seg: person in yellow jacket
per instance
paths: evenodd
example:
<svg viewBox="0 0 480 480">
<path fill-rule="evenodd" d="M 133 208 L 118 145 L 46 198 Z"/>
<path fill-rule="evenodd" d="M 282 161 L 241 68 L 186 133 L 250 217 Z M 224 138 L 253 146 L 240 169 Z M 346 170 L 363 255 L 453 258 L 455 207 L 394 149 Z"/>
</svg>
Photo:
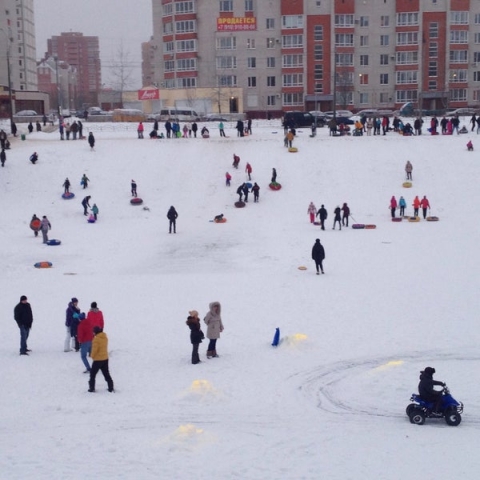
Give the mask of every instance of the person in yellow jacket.
<svg viewBox="0 0 480 480">
<path fill-rule="evenodd" d="M 95 392 L 95 377 L 100 369 L 107 383 L 109 392 L 114 392 L 114 384 L 109 372 L 108 359 L 108 337 L 99 326 L 93 327 L 94 337 L 92 343 L 90 356 L 93 361 L 90 372 L 89 387 L 89 392 Z"/>
</svg>

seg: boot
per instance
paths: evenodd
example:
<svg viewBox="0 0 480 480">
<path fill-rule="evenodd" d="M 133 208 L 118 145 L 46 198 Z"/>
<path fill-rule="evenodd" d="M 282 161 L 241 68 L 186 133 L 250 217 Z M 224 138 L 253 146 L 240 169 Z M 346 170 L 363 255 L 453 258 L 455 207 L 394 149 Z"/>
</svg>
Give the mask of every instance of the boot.
<svg viewBox="0 0 480 480">
<path fill-rule="evenodd" d="M 219 357 L 217 354 L 216 350 L 213 350 L 212 353 L 212 357 L 217 358 Z"/>
<path fill-rule="evenodd" d="M 212 351 L 208 350 L 207 353 L 207 358 L 209 359 L 213 357 L 214 351 Z"/>
</svg>

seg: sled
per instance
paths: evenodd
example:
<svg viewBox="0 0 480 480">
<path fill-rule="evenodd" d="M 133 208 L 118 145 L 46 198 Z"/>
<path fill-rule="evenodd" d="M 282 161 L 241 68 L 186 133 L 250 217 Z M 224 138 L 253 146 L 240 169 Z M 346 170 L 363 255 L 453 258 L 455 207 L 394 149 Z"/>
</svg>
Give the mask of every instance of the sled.
<svg viewBox="0 0 480 480">
<path fill-rule="evenodd" d="M 365 229 L 376 229 L 376 225 L 374 224 L 366 224 L 365 227 Z"/>
<path fill-rule="evenodd" d="M 47 261 L 41 261 L 43 262 L 38 262 L 34 264 L 34 267 L 37 268 L 50 268 L 52 267 L 52 263 Z"/>
<path fill-rule="evenodd" d="M 90 215 L 87 221 L 89 223 L 95 223 L 96 221 L 95 217 L 93 216 L 95 215 Z"/>
<path fill-rule="evenodd" d="M 314 220 L 313 224 L 319 226 L 321 225 L 321 222 L 315 221 Z"/>
<path fill-rule="evenodd" d="M 244 203 L 246 202 L 240 201 L 236 201 L 238 202 L 234 202 L 236 203 L 234 204 L 236 208 L 244 208 L 246 204 Z"/>
<path fill-rule="evenodd" d="M 306 266 L 305 266 L 299 266 L 298 269 L 303 271 L 308 269 L 307 268 Z"/>
<path fill-rule="evenodd" d="M 61 241 L 56 239 L 51 239 L 46 242 L 47 245 L 52 246 L 57 246 L 61 244 Z"/>
<path fill-rule="evenodd" d="M 202 137 L 203 138 L 207 139 L 210 138 L 209 134 L 203 134 Z"/>
<path fill-rule="evenodd" d="M 69 193 L 63 193 L 62 196 L 63 199 L 71 199 L 75 197 L 75 194 L 71 192 L 67 192 Z"/>
<path fill-rule="evenodd" d="M 269 184 L 270 189 L 274 190 L 276 191 L 281 189 L 282 187 L 282 185 L 276 182 L 273 182 Z"/>
<path fill-rule="evenodd" d="M 37 220 L 32 220 L 30 224 L 30 228 L 33 230 L 38 232 L 40 230 L 41 226 L 41 222 L 38 218 Z"/>
<path fill-rule="evenodd" d="M 251 189 L 253 185 L 252 183 L 248 182 L 247 181 L 246 185 L 248 189 Z"/>
<path fill-rule="evenodd" d="M 276 328 L 272 344 L 272 346 L 278 346 L 280 338 L 280 332 L 279 328 Z"/>
<path fill-rule="evenodd" d="M 405 188 L 411 188 L 412 186 L 412 182 L 407 181 L 405 182 L 401 185 Z"/>
<path fill-rule="evenodd" d="M 419 217 L 411 216 L 413 217 L 409 217 L 408 220 L 410 222 L 418 222 L 420 221 L 420 217 Z"/>
<path fill-rule="evenodd" d="M 393 222 L 401 222 L 403 220 L 402 217 L 394 217 L 390 220 Z M 409 218 L 408 216 L 407 218 Z"/>
<path fill-rule="evenodd" d="M 133 205 L 139 205 L 143 203 L 143 200 L 141 198 L 137 197 L 136 197 L 132 199 L 131 198 L 130 203 Z"/>
<path fill-rule="evenodd" d="M 354 229 L 363 229 L 365 228 L 365 224 L 353 224 L 352 227 Z"/>
<path fill-rule="evenodd" d="M 218 220 L 214 219 L 213 222 L 216 223 L 225 223 L 227 222 L 227 218 L 223 217 L 222 219 Z"/>
<path fill-rule="evenodd" d="M 289 147 L 288 150 L 290 153 L 294 153 L 298 152 L 298 148 L 296 147 Z"/>
<path fill-rule="evenodd" d="M 426 217 L 426 220 L 429 221 L 438 221 L 439 219 L 439 217 L 435 216 L 430 216 Z"/>
</svg>

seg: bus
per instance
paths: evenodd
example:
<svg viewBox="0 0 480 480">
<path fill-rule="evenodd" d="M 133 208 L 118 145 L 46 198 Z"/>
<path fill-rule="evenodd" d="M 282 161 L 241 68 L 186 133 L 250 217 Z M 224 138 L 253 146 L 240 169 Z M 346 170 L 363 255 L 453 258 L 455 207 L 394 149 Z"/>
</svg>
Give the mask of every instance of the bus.
<svg viewBox="0 0 480 480">
<path fill-rule="evenodd" d="M 199 121 L 200 117 L 194 110 L 186 108 L 164 108 L 159 113 L 155 114 L 155 118 L 160 121 L 175 120 L 182 122 L 186 122 Z"/>
</svg>

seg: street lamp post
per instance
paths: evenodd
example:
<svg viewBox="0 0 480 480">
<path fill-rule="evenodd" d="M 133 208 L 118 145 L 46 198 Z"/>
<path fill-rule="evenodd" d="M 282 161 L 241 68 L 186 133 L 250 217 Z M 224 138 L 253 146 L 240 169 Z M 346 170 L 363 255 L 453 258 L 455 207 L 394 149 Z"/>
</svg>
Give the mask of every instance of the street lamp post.
<svg viewBox="0 0 480 480">
<path fill-rule="evenodd" d="M 58 69 L 58 55 L 54 55 L 54 59 L 56 67 L 56 78 L 57 98 L 57 112 L 60 118 L 61 115 L 61 111 L 60 94 L 59 78 Z"/>
<path fill-rule="evenodd" d="M 8 78 L 9 100 L 9 110 L 10 126 L 13 135 L 13 100 L 12 91 L 11 76 L 10 55 L 11 39 L 3 29 L 0 29 L 5 35 L 7 42 L 6 46 L 7 60 L 7 74 Z"/>
</svg>

